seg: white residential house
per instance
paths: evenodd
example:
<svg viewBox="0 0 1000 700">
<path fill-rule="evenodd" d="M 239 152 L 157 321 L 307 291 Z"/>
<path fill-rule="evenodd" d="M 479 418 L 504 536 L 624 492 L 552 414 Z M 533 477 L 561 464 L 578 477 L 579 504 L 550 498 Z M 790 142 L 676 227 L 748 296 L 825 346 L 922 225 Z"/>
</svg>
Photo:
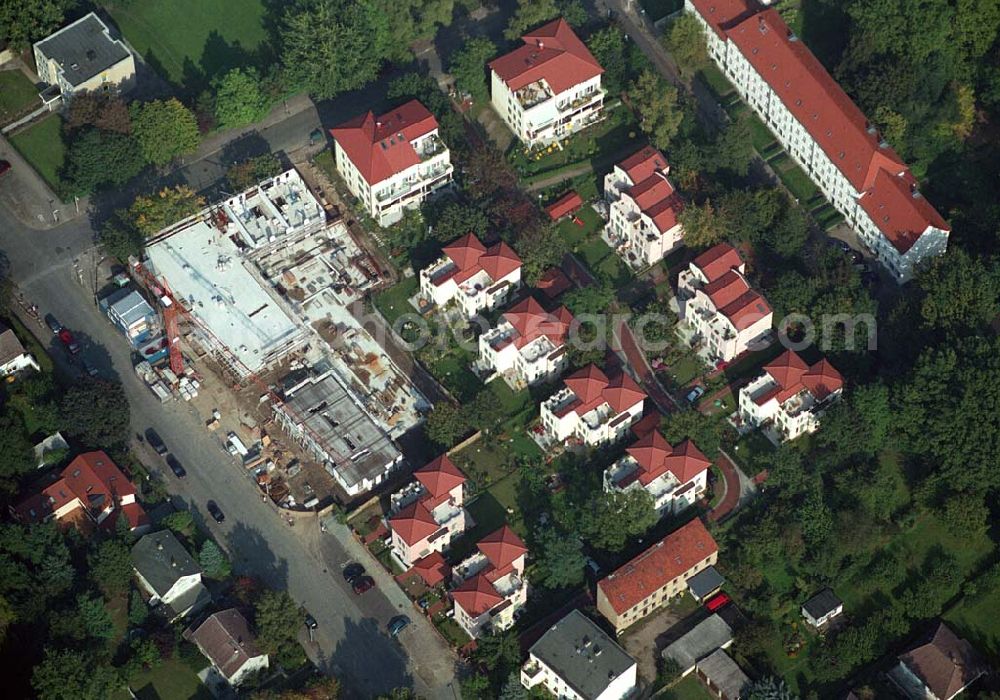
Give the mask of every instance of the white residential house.
<svg viewBox="0 0 1000 700">
<path fill-rule="evenodd" d="M 522 685 L 529 689 L 542 685 L 553 697 L 569 700 L 622 700 L 633 695 L 637 687 L 637 662 L 613 639 L 579 610 L 573 610 L 547 630 L 530 648 L 528 659 L 522 667 L 520 677 Z"/>
<path fill-rule="evenodd" d="M 476 364 L 484 373 L 500 375 L 514 390 L 555 379 L 567 368 L 569 361 L 567 341 L 574 318 L 564 305 L 551 312 L 545 311 L 539 302 L 532 297 L 527 297 L 506 311 L 500 319 L 496 327 L 479 336 L 479 358 Z"/>
<path fill-rule="evenodd" d="M 142 536 L 131 549 L 131 557 L 137 581 L 147 596 L 150 606 L 163 606 L 168 609 L 168 616 L 171 621 L 190 614 L 210 602 L 211 597 L 202 582 L 202 571 L 196 562 L 170 531 L 163 530 Z"/>
<path fill-rule="evenodd" d="M 38 363 L 32 355 L 27 352 L 12 329 L 6 328 L 0 323 L 0 377 L 6 377 L 30 369 L 36 371 L 40 370 Z"/>
<path fill-rule="evenodd" d="M 449 150 L 440 137 L 437 119 L 418 101 L 412 100 L 378 117 L 369 112 L 330 130 L 334 143 L 335 160 L 337 168 L 351 192 L 359 199 L 367 212 L 383 227 L 400 221 L 405 209 L 416 209 L 430 196 L 452 182 L 453 169 Z"/>
<path fill-rule="evenodd" d="M 655 508 L 661 516 L 679 513 L 696 502 L 707 490 L 709 469 L 712 464 L 691 440 L 685 440 L 674 446 L 670 445 L 657 429 L 646 433 L 627 449 L 626 454 L 604 471 L 604 488 L 605 492 L 636 490 L 645 490 L 651 497 Z"/>
<path fill-rule="evenodd" d="M 112 36 L 109 28 L 99 16 L 91 12 L 42 40 L 35 43 L 33 49 L 36 70 L 40 80 L 49 86 L 42 94 L 43 100 L 51 106 L 82 92 L 123 92 L 134 86 L 136 78 L 134 57 L 122 40 Z"/>
<path fill-rule="evenodd" d="M 918 190 L 918 182 L 909 169 L 805 45 L 796 37 L 775 9 L 762 9 L 752 0 L 685 0 L 685 9 L 700 21 L 706 34 L 710 56 L 788 152 L 856 231 L 861 241 L 900 284 L 910 279 L 923 260 L 945 253 L 951 228 Z"/>
<path fill-rule="evenodd" d="M 801 608 L 801 613 L 806 622 L 817 629 L 822 627 L 843 613 L 843 603 L 830 588 L 825 588 L 805 602 Z"/>
<path fill-rule="evenodd" d="M 737 251 L 730 244 L 720 243 L 697 257 L 678 276 L 678 301 L 681 318 L 703 342 L 709 359 L 715 362 L 728 362 L 747 351 L 753 343 L 767 334 L 771 330 L 773 313 L 766 300 L 746 282 L 745 264 Z"/>
<path fill-rule="evenodd" d="M 605 231 L 620 256 L 632 267 L 642 269 L 654 264 L 683 244 L 683 230 L 677 217 L 683 208 L 682 200 L 668 179 L 669 167 L 664 156 L 655 148 L 648 146 L 617 164 L 604 180 L 605 197 L 609 204 L 609 224 Z"/>
<path fill-rule="evenodd" d="M 464 505 L 464 490 L 465 476 L 445 453 L 414 472 L 415 480 L 391 496 L 390 515 L 388 519 L 393 554 L 406 569 L 433 552 L 442 552 L 465 530 L 466 516 Z"/>
<path fill-rule="evenodd" d="M 620 373 L 610 379 L 598 368 L 592 364 L 566 377 L 564 387 L 542 403 L 540 408 L 542 428 L 547 439 L 554 443 L 563 443 L 571 439 L 580 444 L 592 447 L 617 441 L 625 436 L 631 426 L 641 418 L 646 395 L 626 373 Z"/>
<path fill-rule="evenodd" d="M 429 266 L 420 271 L 420 295 L 425 305 L 442 308 L 454 300 L 465 316 L 469 318 L 502 305 L 521 285 L 522 264 L 520 258 L 506 243 L 500 242 L 487 248 L 474 234 L 470 233 L 443 247 L 443 256 Z"/>
<path fill-rule="evenodd" d="M 452 569 L 453 589 L 449 592 L 454 604 L 454 620 L 474 639 L 485 633 L 504 631 L 513 625 L 527 601 L 528 583 L 524 576 L 527 550 L 523 541 L 505 524 L 498 530 L 484 537 L 477 545 L 478 551 Z"/>
<path fill-rule="evenodd" d="M 254 674 L 269 668 L 269 656 L 259 648 L 247 621 L 237 609 L 232 608 L 214 613 L 207 618 L 195 629 L 186 631 L 184 636 L 193 643 L 212 664 L 205 682 L 211 686 L 236 687 Z"/>
<path fill-rule="evenodd" d="M 765 427 L 765 433 L 777 442 L 794 439 L 802 434 L 814 432 L 819 426 L 820 415 L 833 403 L 841 398 L 843 387 L 843 377 L 825 358 L 810 366 L 795 353 L 789 350 L 764 367 L 763 373 L 739 391 L 739 416 L 744 424 L 755 427 Z"/>
<path fill-rule="evenodd" d="M 605 92 L 600 84 L 603 69 L 566 22 L 560 17 L 523 36 L 524 44 L 513 51 L 490 62 L 491 80 L 491 98 L 494 108 L 515 135 L 527 146 L 547 144 L 567 137 L 601 118 Z"/>
<path fill-rule="evenodd" d="M 966 640 L 957 636 L 944 622 L 938 622 L 936 628 L 925 642 L 899 655 L 897 665 L 887 672 L 887 676 L 908 700 L 952 700 L 988 672 L 989 666 L 973 646 Z"/>
</svg>

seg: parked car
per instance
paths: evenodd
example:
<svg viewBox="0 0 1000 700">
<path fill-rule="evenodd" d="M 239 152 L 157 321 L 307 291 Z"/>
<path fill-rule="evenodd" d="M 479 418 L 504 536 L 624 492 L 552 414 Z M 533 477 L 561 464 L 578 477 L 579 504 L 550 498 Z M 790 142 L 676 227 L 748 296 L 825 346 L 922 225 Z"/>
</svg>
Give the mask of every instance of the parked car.
<svg viewBox="0 0 1000 700">
<path fill-rule="evenodd" d="M 364 575 L 355 578 L 352 582 L 352 588 L 355 594 L 360 595 L 371 589 L 375 586 L 374 580 L 370 576 Z"/>
<path fill-rule="evenodd" d="M 159 456 L 165 456 L 168 451 L 162 440 L 156 431 L 149 427 L 145 432 L 145 438 L 147 442 Z"/>
<path fill-rule="evenodd" d="M 206 505 L 207 509 L 212 517 L 217 523 L 221 523 L 225 520 L 225 516 L 218 504 L 213 500 L 209 500 Z"/>
<path fill-rule="evenodd" d="M 6 160 L 0 160 L 0 177 L 1 177 L 7 174 L 11 171 L 12 167 L 11 163 Z"/>
<path fill-rule="evenodd" d="M 71 355 L 74 355 L 80 352 L 81 348 L 70 330 L 63 328 L 57 333 L 59 338 Z"/>
<path fill-rule="evenodd" d="M 719 593 L 708 600 L 705 604 L 705 608 L 710 612 L 716 612 L 730 603 L 732 599 L 725 593 Z"/>
<path fill-rule="evenodd" d="M 702 386 L 697 386 L 689 392 L 686 396 L 686 400 L 690 403 L 695 403 L 705 392 L 705 388 Z"/>
<path fill-rule="evenodd" d="M 88 375 L 93 377 L 98 375 L 98 371 L 96 367 L 90 362 L 85 358 L 81 360 L 81 366 L 84 372 Z"/>
<path fill-rule="evenodd" d="M 350 582 L 359 577 L 365 575 L 366 571 L 362 564 L 354 562 L 346 565 L 343 570 L 343 574 L 345 581 Z"/>
<path fill-rule="evenodd" d="M 54 334 L 58 334 L 63 327 L 61 323 L 50 313 L 45 315 L 44 320 L 46 324 L 53 333 Z"/>
<path fill-rule="evenodd" d="M 313 630 L 317 629 L 318 625 L 316 620 L 310 613 L 306 612 L 304 620 L 305 624 L 308 629 Z"/>
<path fill-rule="evenodd" d="M 395 637 L 410 624 L 411 620 L 405 615 L 398 615 L 391 619 L 388 624 L 388 630 L 391 636 Z"/>
<path fill-rule="evenodd" d="M 186 475 L 186 471 L 174 455 L 170 454 L 166 456 L 165 460 L 170 469 L 177 478 L 184 478 Z"/>
</svg>

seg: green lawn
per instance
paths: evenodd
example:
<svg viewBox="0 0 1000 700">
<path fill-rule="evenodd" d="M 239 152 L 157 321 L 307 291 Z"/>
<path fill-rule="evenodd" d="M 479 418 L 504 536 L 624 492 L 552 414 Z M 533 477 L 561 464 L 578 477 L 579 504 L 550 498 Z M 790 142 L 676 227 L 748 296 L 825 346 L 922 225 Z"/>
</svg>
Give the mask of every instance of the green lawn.
<svg viewBox="0 0 1000 700">
<path fill-rule="evenodd" d="M 979 650 L 992 657 L 995 661 L 1000 659 L 1000 615 L 996 615 L 1000 607 L 1000 590 L 995 590 L 984 594 L 973 596 L 964 596 L 957 605 L 945 613 L 944 617 L 962 637 L 967 638 Z"/>
<path fill-rule="evenodd" d="M 453 353 L 444 354 L 429 362 L 424 358 L 428 371 L 460 402 L 464 403 L 472 400 L 483 388 L 483 384 L 469 368 L 469 364 L 473 358 L 463 353 Z"/>
<path fill-rule="evenodd" d="M 202 685 L 195 672 L 177 658 L 165 660 L 156 667 L 141 673 L 129 684 L 138 700 L 182 699 L 187 700 L 212 700 L 213 697 L 206 687 Z M 205 666 L 209 665 L 206 659 Z"/>
<path fill-rule="evenodd" d="M 401 315 L 417 312 L 409 300 L 419 289 L 419 279 L 415 275 L 411 277 L 402 279 L 399 283 L 377 294 L 373 298 L 374 305 L 390 325 L 394 324 Z"/>
<path fill-rule="evenodd" d="M 800 202 L 805 202 L 814 197 L 820 191 L 808 176 L 794 161 L 789 158 L 786 162 L 782 163 L 776 170 L 779 177 L 791 194 Z"/>
<path fill-rule="evenodd" d="M 695 675 L 693 672 L 684 678 L 676 684 L 657 696 L 662 700 L 714 700 L 714 697 Z"/>
<path fill-rule="evenodd" d="M 718 68 L 714 64 L 710 63 L 697 72 L 697 76 L 707 85 L 718 101 L 722 101 L 727 97 L 735 92 L 735 88 Z"/>
<path fill-rule="evenodd" d="M 205 87 L 211 79 L 235 66 L 260 63 L 259 49 L 268 39 L 264 24 L 266 3 L 262 0 L 215 0 L 209 3 L 202 0 L 137 0 L 133 2 L 111 4 L 106 8 L 129 43 L 168 80 L 192 93 Z"/>
<path fill-rule="evenodd" d="M 438 619 L 433 620 L 435 625 L 449 643 L 456 648 L 461 648 L 471 640 L 463 629 L 451 618 L 442 616 Z"/>
<path fill-rule="evenodd" d="M 62 121 L 58 115 L 52 114 L 10 137 L 11 143 L 49 185 L 58 192 L 62 187 L 59 172 L 63 166 L 66 154 L 66 146 L 63 140 L 61 130 Z"/>
<path fill-rule="evenodd" d="M 592 207 L 586 205 L 579 210 L 576 216 L 583 224 L 582 226 L 577 224 L 575 220 L 571 219 L 564 220 L 558 224 L 557 231 L 569 247 L 573 249 L 595 236 L 603 225 L 603 220 Z"/>
<path fill-rule="evenodd" d="M 578 246 L 577 252 L 582 260 L 592 271 L 596 273 L 598 266 L 607 258 L 614 255 L 613 251 L 601 238 L 594 237 Z"/>
<path fill-rule="evenodd" d="M 0 72 L 0 123 L 6 123 L 27 112 L 39 103 L 38 92 L 29 79 L 19 70 L 8 70 Z"/>
</svg>

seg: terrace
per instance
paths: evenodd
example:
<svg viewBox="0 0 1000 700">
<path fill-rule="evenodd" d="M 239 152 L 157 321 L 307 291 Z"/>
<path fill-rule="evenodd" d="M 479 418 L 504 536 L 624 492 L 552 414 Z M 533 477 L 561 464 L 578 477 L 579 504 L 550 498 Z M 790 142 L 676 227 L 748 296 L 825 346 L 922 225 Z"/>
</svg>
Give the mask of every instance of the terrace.
<svg viewBox="0 0 1000 700">
<path fill-rule="evenodd" d="M 531 83 L 516 91 L 515 95 L 522 109 L 526 110 L 538 105 L 552 98 L 552 93 L 544 79 L 540 79 Z"/>
<path fill-rule="evenodd" d="M 490 565 L 489 559 L 481 551 L 477 551 L 453 568 L 452 574 L 454 586 L 458 586 L 477 575 Z"/>
<path fill-rule="evenodd" d="M 572 112 L 588 104 L 595 102 L 595 98 L 599 98 L 603 99 L 605 92 L 596 87 L 594 87 L 572 99 L 568 99 L 558 102 L 556 106 L 558 111 L 563 112 Z"/>
<path fill-rule="evenodd" d="M 443 142 L 435 132 L 425 137 L 423 141 L 414 143 L 414 148 L 422 162 L 430 159 L 437 155 L 442 153 L 447 150 Z"/>
</svg>

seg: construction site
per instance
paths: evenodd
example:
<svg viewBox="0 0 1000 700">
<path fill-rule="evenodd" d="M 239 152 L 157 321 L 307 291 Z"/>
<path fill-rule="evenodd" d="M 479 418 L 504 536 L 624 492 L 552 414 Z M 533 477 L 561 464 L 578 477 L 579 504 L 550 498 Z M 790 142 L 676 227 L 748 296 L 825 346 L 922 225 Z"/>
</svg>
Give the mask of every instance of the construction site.
<svg viewBox="0 0 1000 700">
<path fill-rule="evenodd" d="M 362 297 L 382 283 L 376 262 L 337 216 L 331 216 L 293 168 L 170 226 L 147 241 L 145 261 L 130 260 L 130 273 L 161 315 L 164 332 L 162 360 L 138 359 L 136 371 L 162 400 L 184 399 L 220 437 L 220 445 L 242 464 L 274 501 L 287 507 L 311 507 L 334 500 L 344 503 L 371 490 L 401 468 L 404 461 L 395 441 L 419 424 L 431 406 L 356 317 Z"/>
</svg>

